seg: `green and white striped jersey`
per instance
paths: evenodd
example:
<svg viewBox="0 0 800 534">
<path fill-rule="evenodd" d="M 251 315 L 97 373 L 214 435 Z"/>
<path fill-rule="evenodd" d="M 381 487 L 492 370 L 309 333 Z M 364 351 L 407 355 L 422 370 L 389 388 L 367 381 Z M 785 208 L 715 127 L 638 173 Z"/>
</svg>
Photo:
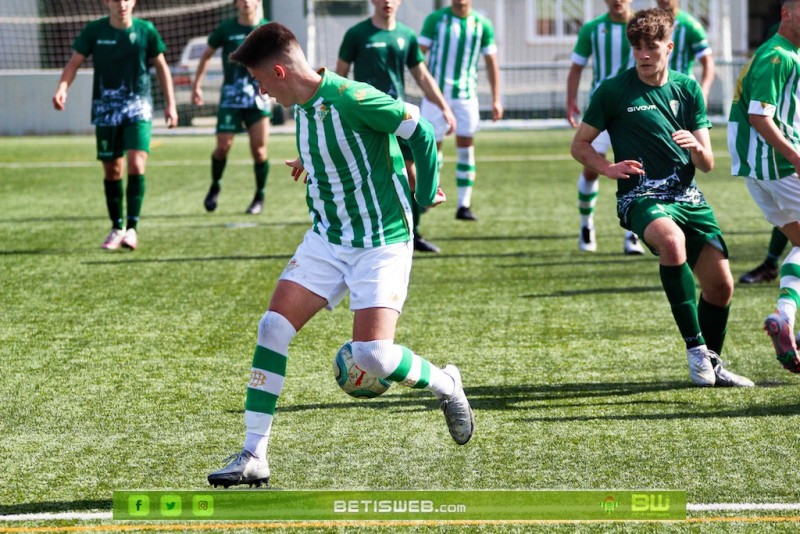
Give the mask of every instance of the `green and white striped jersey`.
<svg viewBox="0 0 800 534">
<path fill-rule="evenodd" d="M 679 11 L 676 17 L 672 37 L 675 47 L 670 57 L 669 68 L 690 76 L 696 59 L 698 59 L 711 53 L 706 33 L 703 27 L 695 18 L 685 11 Z"/>
<path fill-rule="evenodd" d="M 307 175 L 307 203 L 315 232 L 323 236 L 331 243 L 360 248 L 367 248 L 409 241 L 412 234 L 411 209 L 411 195 L 403 158 L 395 136 L 409 139 L 420 124 L 419 109 L 415 106 L 395 99 L 367 84 L 344 78 L 323 69 L 321 85 L 307 102 L 295 106 L 297 148 Z M 425 200 L 422 205 L 429 205 L 438 187 L 438 176 L 434 170 L 417 177 L 417 197 Z M 435 144 L 431 135 L 430 162 L 424 168 L 435 169 Z"/>
<path fill-rule="evenodd" d="M 606 13 L 586 23 L 580 28 L 577 41 L 570 60 L 575 64 L 586 67 L 591 57 L 593 64 L 593 81 L 590 91 L 590 95 L 594 93 L 598 85 L 604 80 L 617 75 L 634 66 L 635 64 L 626 34 L 626 23 L 615 22 L 611 20 L 610 16 Z"/>
<path fill-rule="evenodd" d="M 788 142 L 792 144 L 795 150 L 800 151 L 800 122 L 797 118 L 800 107 L 800 57 L 798 48 L 785 38 L 776 34 L 759 47 L 750 62 L 745 65 L 740 73 L 729 116 L 728 133 L 728 144 L 732 159 L 732 174 L 736 176 L 747 176 L 758 179 L 773 180 L 792 175 L 796 171 L 789 161 L 765 141 L 749 123 L 749 114 L 771 117 Z"/>
<path fill-rule="evenodd" d="M 447 7 L 434 12 L 426 18 L 418 39 L 419 44 L 430 49 L 429 69 L 439 86 L 444 96 L 451 99 L 468 99 L 477 97 L 477 71 L 479 54 L 490 55 L 497 53 L 493 27 L 490 20 L 473 10 L 464 18 L 457 17 L 451 8 Z"/>
</svg>

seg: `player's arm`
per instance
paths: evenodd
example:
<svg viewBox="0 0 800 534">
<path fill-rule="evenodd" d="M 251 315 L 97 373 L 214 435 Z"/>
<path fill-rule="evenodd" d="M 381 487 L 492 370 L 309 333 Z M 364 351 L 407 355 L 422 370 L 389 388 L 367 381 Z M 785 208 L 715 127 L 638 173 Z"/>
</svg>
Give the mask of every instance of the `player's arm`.
<svg viewBox="0 0 800 534">
<path fill-rule="evenodd" d="M 634 175 L 644 174 L 641 162 L 633 160 L 626 160 L 616 163 L 612 163 L 593 149 L 592 142 L 602 132 L 584 121 L 578 127 L 571 146 L 571 155 L 580 163 L 598 173 L 613 179 L 627 179 Z"/>
<path fill-rule="evenodd" d="M 451 109 L 424 62 L 421 62 L 410 68 L 411 74 L 427 99 L 433 103 L 442 110 L 443 116 L 448 125 L 448 135 L 454 131 L 456 127 L 456 119 Z"/>
<path fill-rule="evenodd" d="M 502 119 L 504 112 L 500 97 L 500 73 L 499 64 L 496 54 L 484 54 L 492 97 L 492 114 L 493 122 Z"/>
<path fill-rule="evenodd" d="M 567 79 L 566 117 L 572 127 L 577 129 L 578 125 L 577 117 L 582 113 L 577 102 L 580 81 L 584 65 L 576 63 L 572 63 Z"/>
<path fill-rule="evenodd" d="M 163 52 L 153 58 L 153 62 L 159 82 L 163 92 L 165 100 L 165 118 L 168 128 L 172 128 L 178 125 L 178 117 L 175 97 L 171 74 Z"/>
<path fill-rule="evenodd" d="M 689 150 L 691 159 L 695 167 L 706 173 L 712 171 L 714 164 L 714 157 L 709 134 L 708 128 L 701 128 L 691 132 L 684 130 L 675 131 L 672 135 L 673 140 L 682 148 Z"/>
<path fill-rule="evenodd" d="M 204 103 L 201 85 L 209 67 L 210 61 L 217 49 L 210 46 L 207 46 L 199 60 L 192 86 L 192 102 L 196 105 L 203 105 Z"/>
<path fill-rule="evenodd" d="M 702 76 L 700 81 L 701 89 L 707 106 L 711 87 L 715 78 L 715 63 L 712 55 L 710 53 L 700 57 L 699 62 L 702 68 Z"/>
<path fill-rule="evenodd" d="M 335 73 L 341 76 L 346 77 L 348 76 L 350 70 L 351 64 L 350 62 L 347 62 L 340 58 L 338 58 L 335 68 Z"/>
<path fill-rule="evenodd" d="M 53 105 L 56 110 L 63 110 L 66 104 L 68 88 L 73 82 L 80 67 L 87 57 L 77 52 L 74 52 L 64 69 L 61 76 L 55 93 L 52 99 Z"/>
<path fill-rule="evenodd" d="M 749 121 L 751 125 L 765 141 L 788 160 L 794 167 L 797 172 L 800 173 L 800 155 L 788 141 L 774 122 L 772 116 L 751 113 L 749 116 Z M 751 102 L 751 110 L 754 103 L 761 105 L 756 102 Z"/>
<path fill-rule="evenodd" d="M 433 127 L 426 119 L 422 118 L 418 107 L 405 102 L 405 116 L 393 134 L 407 140 L 415 163 L 417 172 L 415 188 L 415 196 L 421 207 L 428 207 L 436 205 L 444 201 L 443 195 L 437 196 L 439 184 L 436 141 Z"/>
</svg>

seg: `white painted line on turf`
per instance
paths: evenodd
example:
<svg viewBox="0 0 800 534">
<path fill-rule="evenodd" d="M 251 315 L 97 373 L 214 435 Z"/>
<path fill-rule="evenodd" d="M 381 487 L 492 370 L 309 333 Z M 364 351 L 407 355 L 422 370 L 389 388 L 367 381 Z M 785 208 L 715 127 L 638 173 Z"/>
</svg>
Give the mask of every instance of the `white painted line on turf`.
<svg viewBox="0 0 800 534">
<path fill-rule="evenodd" d="M 800 510 L 800 503 L 687 503 L 687 512 L 724 511 L 748 512 L 761 511 L 795 511 Z M 50 521 L 63 520 L 78 520 L 87 521 L 112 519 L 112 512 L 56 512 L 52 513 L 39 513 L 0 515 L 0 522 Z"/>
<path fill-rule="evenodd" d="M 768 510 L 772 511 L 785 510 L 800 510 L 800 503 L 708 503 L 704 504 L 698 503 L 687 503 L 687 511 L 755 511 Z"/>
<path fill-rule="evenodd" d="M 96 520 L 112 520 L 112 512 L 57 512 L 55 513 L 34 513 L 24 514 L 0 515 L 0 522 L 48 521 L 63 520 L 83 520 L 87 521 Z"/>
<path fill-rule="evenodd" d="M 97 160 L 87 161 L 59 162 L 0 162 L 0 169 L 21 169 L 25 170 L 55 168 L 93 168 L 97 166 Z M 570 154 L 565 153 L 559 154 L 527 155 L 485 156 L 476 157 L 477 163 L 488 162 L 567 161 L 573 160 Z M 149 159 L 147 165 L 150 167 L 206 166 L 207 162 L 196 160 L 183 160 L 161 161 L 154 159 Z M 252 160 L 228 160 L 228 165 L 252 165 Z M 730 159 L 730 154 L 715 154 L 716 159 Z M 450 157 L 446 157 L 445 162 L 454 163 L 457 159 Z"/>
</svg>

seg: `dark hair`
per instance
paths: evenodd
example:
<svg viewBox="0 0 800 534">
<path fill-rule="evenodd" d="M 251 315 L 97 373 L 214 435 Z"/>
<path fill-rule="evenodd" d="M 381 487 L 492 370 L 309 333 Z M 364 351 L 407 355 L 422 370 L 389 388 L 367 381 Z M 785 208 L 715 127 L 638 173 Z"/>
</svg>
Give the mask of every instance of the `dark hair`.
<svg viewBox="0 0 800 534">
<path fill-rule="evenodd" d="M 792 4 L 797 0 L 781 0 L 780 3 L 781 7 L 782 7 L 788 4 Z"/>
<path fill-rule="evenodd" d="M 250 33 L 245 40 L 234 52 L 230 54 L 229 59 L 250 68 L 256 67 L 263 62 L 273 59 L 277 55 L 284 54 L 299 44 L 296 37 L 288 27 L 276 22 L 272 22 L 261 26 Z"/>
<path fill-rule="evenodd" d="M 674 22 L 674 17 L 670 12 L 657 8 L 653 8 L 637 11 L 628 23 L 626 31 L 627 37 L 633 47 L 642 43 L 651 43 L 657 41 L 663 41 L 671 39 Z"/>
</svg>

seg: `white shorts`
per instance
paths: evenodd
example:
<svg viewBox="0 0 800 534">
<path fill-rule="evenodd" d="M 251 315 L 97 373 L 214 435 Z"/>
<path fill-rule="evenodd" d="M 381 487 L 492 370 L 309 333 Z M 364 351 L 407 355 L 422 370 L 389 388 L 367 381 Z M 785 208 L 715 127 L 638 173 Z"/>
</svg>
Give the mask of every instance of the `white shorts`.
<svg viewBox="0 0 800 534">
<path fill-rule="evenodd" d="M 800 221 L 800 178 L 796 174 L 776 180 L 761 180 L 749 177 L 744 177 L 745 182 L 752 197 L 766 218 L 772 225 L 781 227 L 792 222 Z"/>
<path fill-rule="evenodd" d="M 610 137 L 607 130 L 603 130 L 595 139 L 592 143 L 593 149 L 598 153 L 602 154 L 606 154 L 609 150 L 611 146 L 611 142 Z"/>
<path fill-rule="evenodd" d="M 479 128 L 479 110 L 477 97 L 470 99 L 459 99 L 455 100 L 447 99 L 457 122 L 455 134 L 462 137 L 473 137 Z M 448 126 L 445 120 L 441 109 L 436 105 L 424 97 L 421 104 L 421 115 L 433 124 L 436 141 L 441 142 L 447 133 Z"/>
<path fill-rule="evenodd" d="M 358 248 L 332 244 L 312 230 L 307 230 L 304 239 L 278 279 L 296 283 L 327 300 L 327 309 L 332 310 L 350 290 L 350 310 L 371 308 L 388 308 L 401 312 L 407 294 L 413 255 L 412 241 L 370 248 Z"/>
</svg>

